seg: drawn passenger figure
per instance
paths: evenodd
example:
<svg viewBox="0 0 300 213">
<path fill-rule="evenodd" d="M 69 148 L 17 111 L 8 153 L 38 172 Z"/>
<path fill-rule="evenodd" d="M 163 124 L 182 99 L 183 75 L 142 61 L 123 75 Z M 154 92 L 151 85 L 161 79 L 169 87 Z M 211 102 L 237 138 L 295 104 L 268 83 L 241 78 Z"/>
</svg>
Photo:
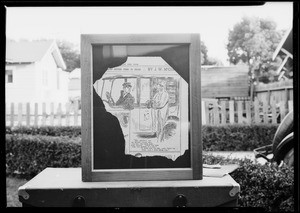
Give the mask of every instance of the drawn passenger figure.
<svg viewBox="0 0 300 213">
<path fill-rule="evenodd" d="M 157 123 L 157 138 L 161 141 L 164 139 L 162 138 L 163 132 L 163 128 L 166 122 L 168 111 L 169 94 L 168 93 L 166 90 L 166 82 L 164 81 L 159 81 L 157 87 L 158 85 L 158 92 L 154 95 L 153 100 L 153 105 L 152 105 L 155 110 L 155 115 Z"/>
</svg>

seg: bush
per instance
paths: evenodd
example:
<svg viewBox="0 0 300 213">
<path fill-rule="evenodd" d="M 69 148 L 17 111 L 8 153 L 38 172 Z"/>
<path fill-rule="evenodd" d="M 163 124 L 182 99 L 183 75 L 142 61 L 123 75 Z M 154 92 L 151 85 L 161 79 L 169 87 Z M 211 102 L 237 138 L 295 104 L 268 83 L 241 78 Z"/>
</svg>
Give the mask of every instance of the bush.
<svg viewBox="0 0 300 213">
<path fill-rule="evenodd" d="M 255 164 L 249 159 L 234 159 L 208 154 L 203 156 L 203 163 L 208 164 L 230 164 L 234 163 L 241 166 L 230 174 L 236 182 L 240 184 L 241 188 L 238 204 L 242 207 L 262 207 L 267 211 L 293 211 L 294 207 L 294 199 L 293 195 L 294 183 L 294 173 L 293 168 L 279 167 L 275 165 L 267 164 L 263 165 Z M 6 170 L 7 176 L 15 176 L 28 179 L 32 178 L 47 167 L 81 167 L 81 142 L 79 137 L 77 138 L 29 135 L 14 134 L 16 135 L 6 135 Z"/>
<path fill-rule="evenodd" d="M 33 127 L 29 126 L 11 127 L 7 126 L 6 129 L 6 134 L 21 134 L 36 135 L 55 136 L 61 136 L 76 137 L 81 136 L 81 127 L 63 126 L 51 126 Z"/>
<path fill-rule="evenodd" d="M 241 190 L 239 197 L 238 204 L 239 207 L 259 207 L 264 208 L 265 211 L 294 211 L 294 168 L 284 167 L 280 167 L 274 164 L 267 163 L 263 165 L 259 164 L 255 164 L 249 159 L 242 159 L 244 160 L 226 158 L 219 156 L 210 155 L 204 155 L 203 163 L 208 164 L 219 164 L 223 165 L 228 164 L 238 164 L 239 168 L 231 173 L 232 178 L 238 183 L 240 184 Z"/>
<path fill-rule="evenodd" d="M 239 201 L 239 205 L 243 207 L 263 207 L 267 211 L 294 211 L 294 173 L 293 168 L 284 167 L 280 168 L 273 164 L 267 164 L 263 165 L 255 164 L 246 161 L 241 163 L 241 167 L 232 173 L 232 177 L 239 183 L 241 187 L 241 191 Z"/>
<path fill-rule="evenodd" d="M 208 151 L 251 151 L 256 148 L 266 145 L 271 144 L 276 131 L 278 125 L 236 125 L 214 126 L 202 126 L 202 132 L 203 150 Z M 64 127 L 46 126 L 44 127 L 12 127 L 6 127 L 6 134 L 26 134 L 37 135 L 56 136 L 60 136 L 77 137 L 81 136 L 81 127 Z"/>
<path fill-rule="evenodd" d="M 79 138 L 60 137 L 46 136 L 37 136 L 16 134 L 14 135 L 6 135 L 6 171 L 7 175 L 19 177 L 29 179 L 33 177 L 47 167 L 79 167 L 81 160 L 81 139 Z"/>
<path fill-rule="evenodd" d="M 278 125 L 273 125 L 267 124 L 269 125 L 235 125 L 213 126 L 202 126 L 202 132 L 203 150 L 208 151 L 251 151 L 256 148 L 266 145 L 271 144 L 274 136 L 277 129 Z"/>
</svg>

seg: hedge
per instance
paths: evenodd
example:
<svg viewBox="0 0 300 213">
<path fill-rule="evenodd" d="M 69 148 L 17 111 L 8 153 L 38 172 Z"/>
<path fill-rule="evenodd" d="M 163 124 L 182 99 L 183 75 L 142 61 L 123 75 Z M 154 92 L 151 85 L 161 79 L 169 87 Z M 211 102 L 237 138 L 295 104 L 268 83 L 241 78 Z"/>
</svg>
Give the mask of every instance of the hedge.
<svg viewBox="0 0 300 213">
<path fill-rule="evenodd" d="M 276 165 L 272 164 L 259 165 L 247 162 L 242 161 L 238 170 L 232 173 L 234 180 L 239 183 L 241 187 L 241 191 L 239 201 L 239 206 L 252 207 L 263 207 L 267 211 L 275 212 L 276 211 L 294 211 L 294 169 L 292 168 L 284 167 L 280 168 Z"/>
<path fill-rule="evenodd" d="M 203 150 L 208 151 L 251 151 L 256 148 L 266 145 L 271 144 L 276 131 L 278 125 L 270 125 L 272 124 L 264 125 L 235 125 L 213 126 L 202 126 L 202 132 Z M 32 127 L 18 127 L 16 128 L 6 127 L 6 134 L 27 134 L 36 135 L 59 136 L 77 137 L 81 136 L 81 127 L 59 127 L 47 126 L 38 128 Z"/>
<path fill-rule="evenodd" d="M 202 132 L 203 150 L 208 151 L 251 151 L 256 148 L 266 145 L 271 144 L 276 131 L 279 125 L 273 125 L 269 124 L 267 125 L 235 125 L 213 126 L 202 126 Z"/>
<path fill-rule="evenodd" d="M 26 126 L 14 127 L 6 126 L 6 134 L 22 134 L 35 135 L 54 136 L 61 136 L 76 137 L 81 136 L 81 127 L 65 126 L 51 126 L 31 127 Z"/>
<path fill-rule="evenodd" d="M 280 167 L 275 164 L 267 163 L 263 165 L 259 164 L 255 164 L 249 159 L 236 159 L 226 158 L 219 156 L 213 156 L 210 154 L 204 156 L 203 163 L 208 164 L 218 164 L 222 165 L 235 163 L 239 165 L 239 168 L 230 174 L 235 181 L 240 184 L 241 190 L 238 201 L 238 207 L 260 207 L 269 212 L 285 211 L 294 211 L 294 168 L 286 167 Z"/>
<path fill-rule="evenodd" d="M 293 195 L 294 183 L 294 173 L 293 168 L 280 167 L 270 164 L 261 165 L 255 164 L 248 159 L 233 159 L 209 154 L 203 156 L 203 163 L 208 164 L 222 164 L 220 165 L 235 163 L 241 166 L 231 174 L 235 181 L 241 185 L 241 192 L 239 196 L 238 205 L 242 207 L 262 207 L 267 211 L 293 211 L 294 207 L 294 199 Z M 30 179 L 47 167 L 81 167 L 80 142 L 77 138 L 45 136 L 36 136 L 16 134 L 12 135 L 8 134 L 6 137 L 6 168 L 7 176 L 13 176 Z"/>
<path fill-rule="evenodd" d="M 24 135 L 18 134 L 12 135 L 6 134 L 6 174 L 23 178 L 29 179 L 36 175 L 40 172 L 47 167 L 79 167 L 81 160 L 80 156 L 81 150 L 81 138 L 75 138 L 71 139 L 67 137 L 40 136 Z"/>
</svg>

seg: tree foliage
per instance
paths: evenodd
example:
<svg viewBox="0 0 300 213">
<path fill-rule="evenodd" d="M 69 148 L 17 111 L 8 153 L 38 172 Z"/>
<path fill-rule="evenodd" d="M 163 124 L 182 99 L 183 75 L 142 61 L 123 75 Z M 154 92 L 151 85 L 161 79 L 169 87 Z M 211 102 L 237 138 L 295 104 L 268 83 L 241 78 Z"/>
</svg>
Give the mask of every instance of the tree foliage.
<svg viewBox="0 0 300 213">
<path fill-rule="evenodd" d="M 214 65 L 221 66 L 223 65 L 221 61 L 218 59 L 209 57 L 208 54 L 208 50 L 204 42 L 202 40 L 200 44 L 201 58 L 201 65 Z"/>
<path fill-rule="evenodd" d="M 72 43 L 68 41 L 62 40 L 64 41 L 57 41 L 57 44 L 63 58 L 67 67 L 66 70 L 67 71 L 71 72 L 72 71 L 76 68 L 80 68 L 80 54 L 78 49 L 77 51 L 75 44 Z"/>
<path fill-rule="evenodd" d="M 220 66 L 224 66 L 222 61 L 220 59 L 212 57 L 208 57 L 207 62 L 205 65 L 211 65 Z"/>
<path fill-rule="evenodd" d="M 208 51 L 206 46 L 202 40 L 200 44 L 201 58 L 201 63 L 202 65 L 206 65 L 207 63 L 208 56 L 207 53 Z"/>
<path fill-rule="evenodd" d="M 283 32 L 276 30 L 276 23 L 272 20 L 255 17 L 243 17 L 241 22 L 237 23 L 229 33 L 227 48 L 230 63 L 236 64 L 241 62 L 249 64 L 251 74 L 252 73 L 256 73 L 256 75 L 261 75 L 261 74 L 269 71 L 270 69 L 274 69 L 274 64 L 271 63 L 272 56 L 282 37 Z"/>
</svg>

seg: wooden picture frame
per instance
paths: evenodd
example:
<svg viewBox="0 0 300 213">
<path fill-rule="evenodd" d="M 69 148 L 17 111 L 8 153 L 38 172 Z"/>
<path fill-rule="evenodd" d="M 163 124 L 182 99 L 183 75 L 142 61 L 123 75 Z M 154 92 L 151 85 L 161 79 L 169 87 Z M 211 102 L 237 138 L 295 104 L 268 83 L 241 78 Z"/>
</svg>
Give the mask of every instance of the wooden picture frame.
<svg viewBox="0 0 300 213">
<path fill-rule="evenodd" d="M 199 34 L 109 34 L 83 34 L 81 37 L 81 86 L 82 90 L 81 94 L 82 104 L 82 125 L 81 129 L 82 139 L 82 181 L 86 182 L 105 181 L 126 181 L 149 180 L 198 180 L 202 179 L 202 151 L 201 128 L 201 91 L 200 52 L 200 38 Z M 185 44 L 189 46 L 189 110 L 190 126 L 189 124 L 190 134 L 190 150 L 191 168 L 168 168 L 134 169 L 103 169 L 95 171 L 92 167 L 92 148 L 94 126 L 93 125 L 93 83 L 92 74 L 93 70 L 92 53 L 93 55 L 92 46 L 98 45 L 113 44 L 121 45 L 142 44 L 148 45 L 171 44 Z"/>
</svg>

